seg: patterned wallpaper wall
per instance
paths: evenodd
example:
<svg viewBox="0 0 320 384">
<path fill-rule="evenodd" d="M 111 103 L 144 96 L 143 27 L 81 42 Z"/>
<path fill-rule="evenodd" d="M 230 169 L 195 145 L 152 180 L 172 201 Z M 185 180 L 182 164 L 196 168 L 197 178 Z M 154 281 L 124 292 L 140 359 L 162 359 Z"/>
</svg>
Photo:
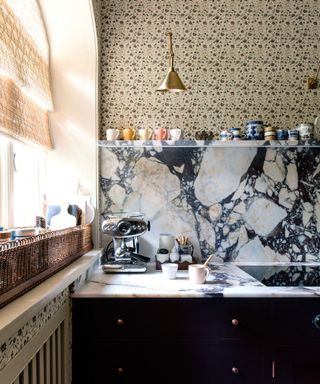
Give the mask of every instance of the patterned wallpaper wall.
<svg viewBox="0 0 320 384">
<path fill-rule="evenodd" d="M 100 4 L 99 34 L 101 39 L 101 79 L 100 83 L 101 99 L 101 139 L 105 139 L 105 129 L 111 127 L 176 127 L 184 130 L 186 138 L 193 138 L 197 130 L 204 130 L 218 132 L 224 128 L 235 126 L 242 127 L 248 119 L 261 118 L 265 123 L 276 127 L 291 128 L 302 122 L 312 122 L 320 112 L 319 91 L 311 91 L 306 88 L 306 77 L 315 74 L 318 65 L 320 48 L 320 1 L 316 0 L 166 0 L 94 0 L 94 5 Z M 175 55 L 175 68 L 188 89 L 185 94 L 161 94 L 154 91 L 165 76 L 168 65 L 168 43 L 166 34 L 169 30 L 173 32 L 173 47 Z"/>
</svg>

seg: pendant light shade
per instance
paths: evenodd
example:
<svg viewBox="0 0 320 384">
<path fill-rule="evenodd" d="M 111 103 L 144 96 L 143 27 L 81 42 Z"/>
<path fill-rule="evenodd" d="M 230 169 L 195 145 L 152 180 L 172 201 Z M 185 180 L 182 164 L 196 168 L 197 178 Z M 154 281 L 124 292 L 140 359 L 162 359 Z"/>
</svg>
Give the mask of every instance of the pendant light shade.
<svg viewBox="0 0 320 384">
<path fill-rule="evenodd" d="M 169 39 L 169 51 L 170 55 L 169 68 L 165 78 L 158 88 L 157 91 L 164 92 L 181 92 L 186 91 L 186 89 L 183 83 L 174 69 L 173 62 L 174 55 L 172 45 L 172 33 L 170 32 L 168 33 Z"/>
</svg>

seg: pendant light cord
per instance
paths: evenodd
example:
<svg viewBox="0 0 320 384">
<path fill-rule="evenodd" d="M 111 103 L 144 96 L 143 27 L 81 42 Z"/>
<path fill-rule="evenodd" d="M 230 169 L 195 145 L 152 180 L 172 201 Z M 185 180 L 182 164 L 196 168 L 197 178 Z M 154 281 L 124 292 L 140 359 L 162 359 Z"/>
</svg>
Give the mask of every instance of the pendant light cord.
<svg viewBox="0 0 320 384">
<path fill-rule="evenodd" d="M 170 64 L 170 69 L 173 70 L 173 61 L 174 57 L 172 41 L 172 32 L 168 32 L 169 40 L 169 49 L 170 57 L 170 61 L 169 66 Z"/>
</svg>

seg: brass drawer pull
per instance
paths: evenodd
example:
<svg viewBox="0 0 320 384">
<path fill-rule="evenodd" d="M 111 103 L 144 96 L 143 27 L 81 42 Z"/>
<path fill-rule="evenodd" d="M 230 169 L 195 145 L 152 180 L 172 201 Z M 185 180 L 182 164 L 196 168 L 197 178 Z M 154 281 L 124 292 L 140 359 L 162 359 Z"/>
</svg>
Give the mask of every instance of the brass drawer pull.
<svg viewBox="0 0 320 384">
<path fill-rule="evenodd" d="M 239 373 L 239 369 L 236 367 L 232 367 L 232 373 L 237 374 Z"/>
<path fill-rule="evenodd" d="M 124 374 L 124 369 L 120 367 L 117 369 L 117 374 L 120 375 Z"/>
<path fill-rule="evenodd" d="M 124 320 L 120 318 L 116 320 L 116 324 L 119 326 L 122 326 L 124 324 Z"/>
<path fill-rule="evenodd" d="M 237 326 L 239 323 L 238 319 L 234 318 L 235 319 L 232 319 L 231 323 L 233 324 L 231 325 Z"/>
</svg>

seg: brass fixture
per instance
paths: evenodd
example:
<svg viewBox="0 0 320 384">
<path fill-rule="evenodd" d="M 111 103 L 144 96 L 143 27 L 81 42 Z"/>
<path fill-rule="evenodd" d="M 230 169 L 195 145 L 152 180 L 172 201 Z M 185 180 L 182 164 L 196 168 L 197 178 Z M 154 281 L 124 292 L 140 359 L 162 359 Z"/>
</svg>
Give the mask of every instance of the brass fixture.
<svg viewBox="0 0 320 384">
<path fill-rule="evenodd" d="M 158 88 L 157 91 L 164 92 L 181 92 L 186 91 L 186 89 L 183 83 L 174 69 L 173 63 L 174 55 L 172 45 L 172 33 L 170 32 L 168 33 L 169 39 L 169 51 L 170 55 L 169 64 L 169 68 L 165 78 Z"/>
<path fill-rule="evenodd" d="M 307 79 L 307 88 L 310 89 L 317 89 L 318 85 L 319 85 L 318 80 L 318 76 L 320 68 L 320 64 L 319 64 L 316 74 L 316 76 L 315 77 L 311 77 Z"/>
</svg>

